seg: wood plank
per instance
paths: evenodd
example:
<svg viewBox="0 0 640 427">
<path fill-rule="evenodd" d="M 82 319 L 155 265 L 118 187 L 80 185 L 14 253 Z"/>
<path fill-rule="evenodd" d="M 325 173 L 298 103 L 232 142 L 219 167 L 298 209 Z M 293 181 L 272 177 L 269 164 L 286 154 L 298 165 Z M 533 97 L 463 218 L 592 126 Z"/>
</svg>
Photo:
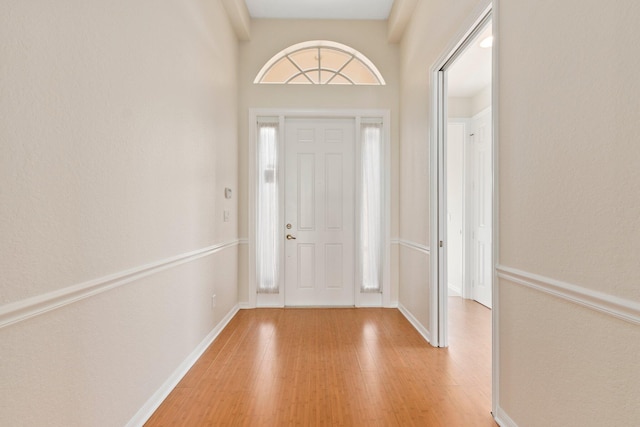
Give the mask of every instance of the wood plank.
<svg viewBox="0 0 640 427">
<path fill-rule="evenodd" d="M 321 426 L 367 426 L 496 425 L 491 416 L 491 311 L 474 302 L 450 297 L 450 349 L 431 348 L 396 309 L 261 309 L 240 311 L 145 425 L 150 426 L 199 426 L 203 425 L 266 426 L 298 425 Z"/>
</svg>

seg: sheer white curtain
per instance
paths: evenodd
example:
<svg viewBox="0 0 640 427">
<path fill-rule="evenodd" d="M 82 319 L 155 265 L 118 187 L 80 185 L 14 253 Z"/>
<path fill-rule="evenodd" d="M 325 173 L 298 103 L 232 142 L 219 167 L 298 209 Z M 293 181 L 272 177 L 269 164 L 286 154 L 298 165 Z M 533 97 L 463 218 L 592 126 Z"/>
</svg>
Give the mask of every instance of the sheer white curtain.
<svg viewBox="0 0 640 427">
<path fill-rule="evenodd" d="M 257 252 L 256 256 L 257 262 L 257 293 L 279 293 L 279 255 L 280 251 L 279 216 L 278 165 L 278 119 L 265 119 L 258 122 L 258 152 L 257 219 Z"/>
<path fill-rule="evenodd" d="M 383 184 L 382 175 L 382 155 L 383 151 L 382 134 L 382 124 L 374 121 L 368 122 L 363 119 L 361 126 L 361 185 L 362 189 L 360 204 L 360 244 L 361 292 L 382 292 L 382 287 L 382 207 Z"/>
</svg>

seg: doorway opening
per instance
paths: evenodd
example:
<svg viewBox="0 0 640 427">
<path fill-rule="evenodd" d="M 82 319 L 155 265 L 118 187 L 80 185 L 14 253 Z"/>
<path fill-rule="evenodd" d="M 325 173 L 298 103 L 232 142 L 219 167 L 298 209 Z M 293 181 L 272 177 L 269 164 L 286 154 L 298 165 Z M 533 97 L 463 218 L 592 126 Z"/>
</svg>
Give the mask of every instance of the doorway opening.
<svg viewBox="0 0 640 427">
<path fill-rule="evenodd" d="M 482 384 L 490 394 L 496 378 L 493 372 L 493 303 L 495 198 L 494 193 L 495 147 L 493 135 L 494 111 L 493 105 L 494 22 L 490 5 L 475 20 L 443 56 L 432 70 L 436 89 L 434 96 L 434 142 L 432 149 L 432 244 L 436 249 L 433 260 L 432 316 L 433 346 L 448 347 L 454 352 L 465 347 L 478 358 L 478 372 L 484 372 Z M 459 338 L 461 329 L 477 328 L 473 342 Z"/>
<path fill-rule="evenodd" d="M 490 20 L 447 70 L 447 131 L 445 135 L 446 213 L 446 239 L 447 286 L 448 296 L 473 300 L 491 309 L 491 283 L 492 207 L 492 125 L 491 85 L 492 59 L 492 29 Z"/>
</svg>

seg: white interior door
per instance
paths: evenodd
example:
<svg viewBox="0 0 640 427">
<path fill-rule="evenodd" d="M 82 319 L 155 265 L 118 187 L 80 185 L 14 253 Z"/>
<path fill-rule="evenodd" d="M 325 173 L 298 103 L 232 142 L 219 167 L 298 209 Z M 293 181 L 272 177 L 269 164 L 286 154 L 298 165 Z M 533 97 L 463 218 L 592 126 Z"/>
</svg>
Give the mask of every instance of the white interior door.
<svg viewBox="0 0 640 427">
<path fill-rule="evenodd" d="M 283 232 L 286 236 L 284 243 L 285 249 L 285 306 L 354 306 L 354 238 L 355 204 L 354 183 L 355 123 L 354 119 L 328 119 L 286 118 L 285 125 L 285 225 Z"/>
<path fill-rule="evenodd" d="M 464 179 L 465 175 L 464 166 L 464 155 L 466 127 L 465 123 L 449 122 L 447 130 L 447 164 L 446 168 L 447 180 L 447 265 L 447 275 L 449 296 L 461 296 L 464 280 L 463 232 L 464 210 Z"/>
<path fill-rule="evenodd" d="M 472 287 L 473 299 L 490 308 L 492 299 L 491 294 L 492 272 L 491 260 L 492 248 L 492 148 L 491 111 L 489 110 L 474 118 L 474 132 L 472 137 L 474 154 L 473 181 L 473 207 L 474 213 L 472 239 Z"/>
</svg>

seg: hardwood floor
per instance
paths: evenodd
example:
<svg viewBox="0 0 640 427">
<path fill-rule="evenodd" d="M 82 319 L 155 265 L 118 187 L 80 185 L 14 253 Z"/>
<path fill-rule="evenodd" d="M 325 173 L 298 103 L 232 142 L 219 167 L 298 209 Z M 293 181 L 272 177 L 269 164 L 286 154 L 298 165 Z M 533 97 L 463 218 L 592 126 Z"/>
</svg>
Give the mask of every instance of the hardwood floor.
<svg viewBox="0 0 640 427">
<path fill-rule="evenodd" d="M 147 422 L 149 426 L 496 426 L 490 414 L 491 400 L 490 310 L 476 303 L 452 297 L 450 301 L 450 348 L 434 349 L 419 335 L 397 309 L 261 309 L 240 311 Z"/>
</svg>

